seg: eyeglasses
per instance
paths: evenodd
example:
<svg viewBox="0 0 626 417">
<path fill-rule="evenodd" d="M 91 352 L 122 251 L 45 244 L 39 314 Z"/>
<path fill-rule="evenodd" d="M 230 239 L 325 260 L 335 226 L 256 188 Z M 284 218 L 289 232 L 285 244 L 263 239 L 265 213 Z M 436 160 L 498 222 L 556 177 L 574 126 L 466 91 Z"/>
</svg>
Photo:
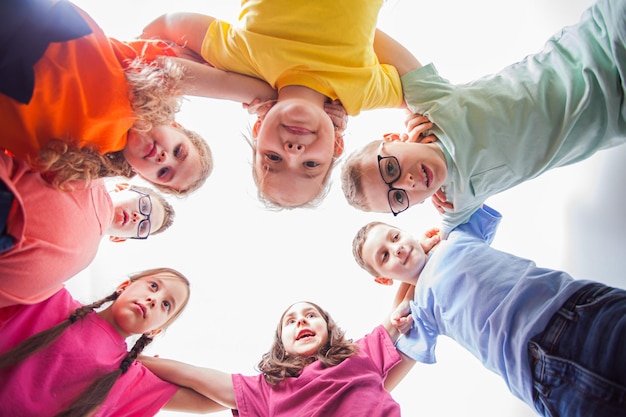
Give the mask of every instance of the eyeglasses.
<svg viewBox="0 0 626 417">
<path fill-rule="evenodd" d="M 147 218 L 140 221 L 137 228 L 137 236 L 132 239 L 147 239 L 150 234 L 151 226 L 150 216 L 152 209 L 151 197 L 147 194 L 142 192 L 135 189 L 129 188 L 130 190 L 135 192 L 139 194 L 140 196 L 138 204 L 139 208 L 139 212 Z"/>
<path fill-rule="evenodd" d="M 393 187 L 392 184 L 400 178 L 401 172 L 399 161 L 395 156 L 380 156 L 385 142 L 383 141 L 380 146 L 377 156 L 379 172 L 383 180 L 389 187 L 388 196 L 388 202 L 392 213 L 395 216 L 409 208 L 409 200 L 408 195 L 405 190 Z"/>
</svg>

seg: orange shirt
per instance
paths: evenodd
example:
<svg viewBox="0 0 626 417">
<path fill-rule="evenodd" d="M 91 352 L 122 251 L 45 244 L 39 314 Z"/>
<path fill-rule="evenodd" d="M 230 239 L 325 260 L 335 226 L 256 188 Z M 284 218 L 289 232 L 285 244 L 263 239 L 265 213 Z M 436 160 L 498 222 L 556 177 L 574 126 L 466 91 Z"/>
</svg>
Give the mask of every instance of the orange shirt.
<svg viewBox="0 0 626 417">
<path fill-rule="evenodd" d="M 91 34 L 70 41 L 50 43 L 44 54 L 34 67 L 35 75 L 35 85 L 31 101 L 26 105 L 0 94 L 0 122 L 2 126 L 0 145 L 19 157 L 36 157 L 41 148 L 52 138 L 74 141 L 81 146 L 85 144 L 95 145 L 102 154 L 121 150 L 125 147 L 128 131 L 136 119 L 129 100 L 129 88 L 124 73 L 124 61 L 145 53 L 148 60 L 160 55 L 175 55 L 165 44 L 148 41 L 125 43 L 107 37 L 102 30 L 84 11 L 76 8 L 92 30 Z"/>
</svg>

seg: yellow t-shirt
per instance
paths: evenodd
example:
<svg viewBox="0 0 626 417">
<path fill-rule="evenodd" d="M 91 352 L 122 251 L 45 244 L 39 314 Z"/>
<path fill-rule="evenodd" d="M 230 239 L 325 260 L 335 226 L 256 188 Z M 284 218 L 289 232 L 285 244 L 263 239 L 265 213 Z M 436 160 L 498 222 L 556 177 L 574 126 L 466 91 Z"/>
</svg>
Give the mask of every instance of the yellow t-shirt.
<svg viewBox="0 0 626 417">
<path fill-rule="evenodd" d="M 340 99 L 349 115 L 354 115 L 366 109 L 398 107 L 402 101 L 402 89 L 398 73 L 393 66 L 380 64 L 372 47 L 377 19 L 382 0 L 369 1 L 357 0 L 319 0 L 314 2 L 302 0 L 243 0 L 238 26 L 217 20 L 209 27 L 202 46 L 202 56 L 216 68 L 261 78 L 277 89 L 290 85 L 300 85 L 308 87 L 333 99 Z"/>
</svg>

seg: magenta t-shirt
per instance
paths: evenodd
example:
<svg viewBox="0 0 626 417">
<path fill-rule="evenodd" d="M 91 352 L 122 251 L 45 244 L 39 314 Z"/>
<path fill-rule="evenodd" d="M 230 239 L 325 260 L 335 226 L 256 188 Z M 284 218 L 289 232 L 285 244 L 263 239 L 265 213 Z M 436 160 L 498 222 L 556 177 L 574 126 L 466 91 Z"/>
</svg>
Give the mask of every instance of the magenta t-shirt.
<svg viewBox="0 0 626 417">
<path fill-rule="evenodd" d="M 232 376 L 237 406 L 238 410 L 233 410 L 233 415 L 243 417 L 315 417 L 339 416 L 346 417 L 355 417 L 400 416 L 400 407 L 385 389 L 383 384 L 389 370 L 401 360 L 385 328 L 381 325 L 357 342 L 360 348 L 359 353 L 345 360 L 337 366 L 324 368 L 317 362 L 307 366 L 298 378 L 288 378 L 273 386 L 266 383 L 262 374 L 254 376 L 244 376 L 238 373 Z"/>
<path fill-rule="evenodd" d="M 61 411 L 92 382 L 99 376 L 116 369 L 127 353 L 127 343 L 109 324 L 94 313 L 72 325 L 52 344 L 13 367 L 0 370 L 0 416 L 40 417 L 46 415 L 54 415 Z M 154 416 L 180 388 L 158 378 L 136 360 L 127 372 L 118 379 L 104 403 L 92 416 L 97 417 L 125 417 Z M 16 305 L 0 309 L 0 354 L 4 352 L 31 335 L 54 325 L 67 318 L 80 304 L 72 298 L 67 290 L 63 289 L 43 302 L 31 305 Z"/>
</svg>

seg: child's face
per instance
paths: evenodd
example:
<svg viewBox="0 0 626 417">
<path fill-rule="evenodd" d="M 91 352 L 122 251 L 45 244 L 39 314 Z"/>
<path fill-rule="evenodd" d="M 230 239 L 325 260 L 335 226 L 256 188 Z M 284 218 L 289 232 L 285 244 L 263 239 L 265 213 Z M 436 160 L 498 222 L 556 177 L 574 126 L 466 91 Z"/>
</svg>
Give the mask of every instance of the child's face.
<svg viewBox="0 0 626 417">
<path fill-rule="evenodd" d="M 119 287 L 122 291 L 118 298 L 110 307 L 113 327 L 124 337 L 152 332 L 159 332 L 168 321 L 172 319 L 184 304 L 189 295 L 189 289 L 182 280 L 166 276 L 145 277 L 132 282 L 128 282 Z"/>
<path fill-rule="evenodd" d="M 261 192 L 282 206 L 299 206 L 314 199 L 324 187 L 327 175 L 332 166 L 334 149 L 334 128 L 331 120 L 322 108 L 318 108 L 303 100 L 291 99 L 278 101 L 267 113 L 260 124 L 255 127 L 256 148 L 254 166 Z"/>
<path fill-rule="evenodd" d="M 109 193 L 113 202 L 114 208 L 114 215 L 111 225 L 107 228 L 106 233 L 111 236 L 119 238 L 142 238 L 146 237 L 148 231 L 156 231 L 160 229 L 163 224 L 165 214 L 164 207 L 158 199 L 152 199 L 149 195 L 127 188 L 121 190 L 117 189 Z"/>
<path fill-rule="evenodd" d="M 129 132 L 127 143 L 123 151 L 126 160 L 141 177 L 152 183 L 171 187 L 175 189 L 186 189 L 195 182 L 202 171 L 202 167 L 198 151 L 183 131 L 173 125 L 158 125 L 145 134 L 134 131 Z"/>
<path fill-rule="evenodd" d="M 283 316 L 281 339 L 286 352 L 291 355 L 306 357 L 314 356 L 319 350 L 319 349 L 328 343 L 328 329 L 326 321 L 317 309 L 309 303 L 296 303 L 287 310 Z"/>
<path fill-rule="evenodd" d="M 415 285 L 426 262 L 427 258 L 421 245 L 413 236 L 398 229 L 387 225 L 376 225 L 369 232 L 362 249 L 362 254 L 364 262 L 371 266 L 379 275 L 379 276 Z"/>
<path fill-rule="evenodd" d="M 437 145 L 400 142 L 382 142 L 381 146 L 370 156 L 365 156 L 362 162 L 363 173 L 362 177 L 363 191 L 370 211 L 379 212 L 400 212 L 413 205 L 422 203 L 425 199 L 433 195 L 445 182 L 447 175 L 447 169 L 444 155 Z"/>
</svg>

